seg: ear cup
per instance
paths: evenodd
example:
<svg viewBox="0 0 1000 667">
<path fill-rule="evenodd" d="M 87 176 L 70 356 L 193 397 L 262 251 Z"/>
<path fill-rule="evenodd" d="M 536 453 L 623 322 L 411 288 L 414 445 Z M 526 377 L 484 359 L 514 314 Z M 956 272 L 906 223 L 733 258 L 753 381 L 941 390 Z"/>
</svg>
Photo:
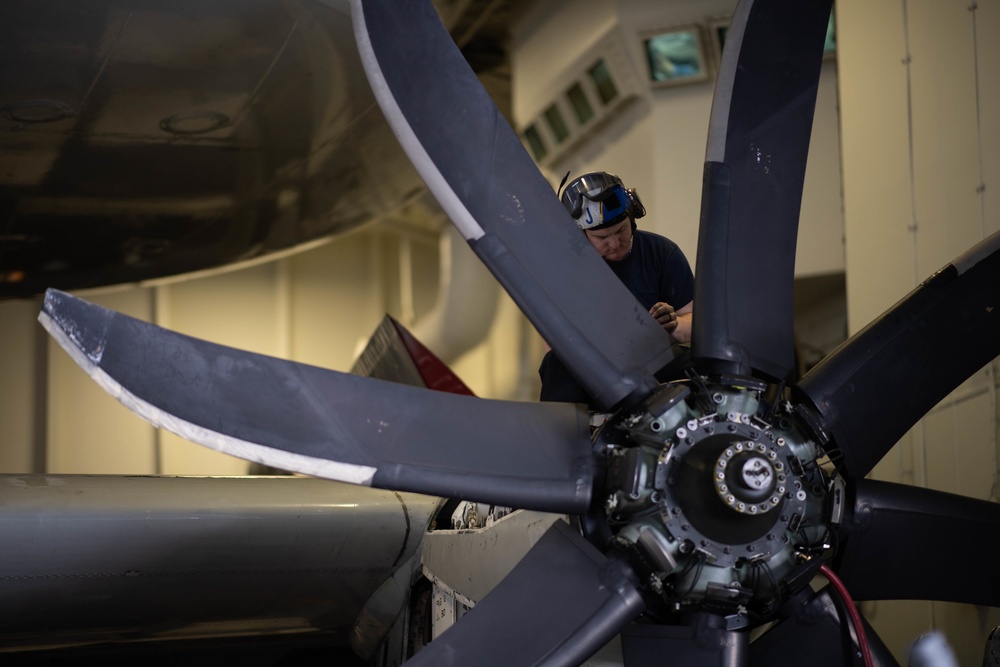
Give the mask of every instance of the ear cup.
<svg viewBox="0 0 1000 667">
<path fill-rule="evenodd" d="M 645 216 L 646 212 L 637 192 L 635 189 L 628 189 L 626 190 L 629 201 L 629 206 L 633 219 L 637 219 Z"/>
</svg>

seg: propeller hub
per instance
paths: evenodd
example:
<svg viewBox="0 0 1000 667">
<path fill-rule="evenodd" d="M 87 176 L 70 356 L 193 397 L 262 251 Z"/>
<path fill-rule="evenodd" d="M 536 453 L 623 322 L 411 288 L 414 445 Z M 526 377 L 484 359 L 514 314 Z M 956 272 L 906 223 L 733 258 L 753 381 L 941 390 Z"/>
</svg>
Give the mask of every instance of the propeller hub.
<svg viewBox="0 0 1000 667">
<path fill-rule="evenodd" d="M 689 539 L 720 565 L 734 565 L 739 559 L 752 555 L 771 555 L 784 548 L 785 544 L 778 536 L 786 533 L 788 525 L 798 521 L 805 512 L 804 503 L 794 496 L 786 498 L 787 472 L 791 454 L 783 439 L 780 447 L 774 433 L 731 413 L 724 415 L 710 415 L 690 422 L 682 428 L 684 438 L 670 445 L 660 463 L 656 484 L 671 512 L 664 523 L 670 533 L 680 539 Z"/>
<path fill-rule="evenodd" d="M 756 515 L 767 513 L 778 506 L 786 490 L 785 466 L 779 458 L 778 449 L 763 442 L 737 441 L 723 451 L 716 461 L 714 468 L 713 482 L 717 495 L 729 509 L 745 514 Z"/>
<path fill-rule="evenodd" d="M 766 388 L 742 377 L 737 384 L 674 383 L 666 385 L 644 402 L 609 421 L 597 436 L 609 455 L 605 507 L 607 525 L 617 546 L 630 554 L 637 570 L 646 574 L 651 587 L 675 605 L 754 605 L 758 612 L 771 613 L 783 594 L 779 582 L 792 574 L 803 560 L 795 556 L 820 553 L 827 532 L 825 508 L 829 478 L 816 461 L 823 454 L 787 404 L 760 412 L 760 396 Z"/>
</svg>

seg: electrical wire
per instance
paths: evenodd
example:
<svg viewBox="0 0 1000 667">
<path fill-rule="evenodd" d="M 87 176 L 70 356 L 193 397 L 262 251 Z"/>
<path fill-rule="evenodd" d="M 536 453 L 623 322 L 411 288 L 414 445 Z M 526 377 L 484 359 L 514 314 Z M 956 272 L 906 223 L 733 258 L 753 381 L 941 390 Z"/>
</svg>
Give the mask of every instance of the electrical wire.
<svg viewBox="0 0 1000 667">
<path fill-rule="evenodd" d="M 680 573 L 676 576 L 676 583 L 679 584 L 683 578 L 691 569 L 694 565 L 698 565 L 695 573 L 687 589 L 682 592 L 675 587 L 674 595 L 678 598 L 684 598 L 693 591 L 701 576 L 705 560 L 701 553 L 697 553 L 689 561 Z"/>
<path fill-rule="evenodd" d="M 820 567 L 820 573 L 827 578 L 839 595 L 850 617 L 851 622 L 854 627 L 858 645 L 861 652 L 865 667 L 873 667 L 870 651 L 866 635 L 859 612 L 845 585 L 824 562 Z"/>
</svg>

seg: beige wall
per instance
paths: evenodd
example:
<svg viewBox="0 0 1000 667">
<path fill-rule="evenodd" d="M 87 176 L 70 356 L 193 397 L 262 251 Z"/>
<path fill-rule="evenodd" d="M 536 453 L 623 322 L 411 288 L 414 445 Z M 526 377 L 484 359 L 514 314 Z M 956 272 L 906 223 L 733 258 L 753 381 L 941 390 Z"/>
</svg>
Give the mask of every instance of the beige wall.
<svg viewBox="0 0 1000 667">
<path fill-rule="evenodd" d="M 35 471 L 42 462 L 34 460 L 35 443 L 44 440 L 45 424 L 40 419 L 45 413 L 35 409 L 37 392 L 45 381 L 38 376 L 44 373 L 44 367 L 38 364 L 45 356 L 37 351 L 48 344 L 39 334 L 40 327 L 34 321 L 40 302 L 26 300 L 15 302 L 0 302 L 0 402 L 0 470 Z"/>
<path fill-rule="evenodd" d="M 857 331 L 913 289 L 918 283 L 985 236 L 1000 229 L 1000 75 L 1000 46 L 992 36 L 1000 27 L 1000 4 L 993 2 L 870 2 L 866 0 L 837 0 L 849 329 Z M 874 476 L 996 501 L 997 425 L 996 369 L 995 362 L 942 402 L 897 445 L 875 471 Z M 866 615 L 901 660 L 914 635 L 934 627 L 944 630 L 959 653 L 961 665 L 981 665 L 984 640 L 989 629 L 1000 622 L 998 610 L 951 604 L 919 602 L 876 602 L 863 605 Z M 997 554 L 968 555 L 979 563 L 995 559 Z M 927 548 L 948 548 L 927 535 Z M 967 567 L 960 557 L 954 566 Z"/>
</svg>

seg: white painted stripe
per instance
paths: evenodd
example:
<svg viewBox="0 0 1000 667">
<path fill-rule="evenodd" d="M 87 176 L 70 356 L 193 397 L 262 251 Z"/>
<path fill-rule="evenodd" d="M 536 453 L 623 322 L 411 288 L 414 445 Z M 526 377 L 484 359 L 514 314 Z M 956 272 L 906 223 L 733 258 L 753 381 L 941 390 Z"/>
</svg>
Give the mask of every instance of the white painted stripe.
<svg viewBox="0 0 1000 667">
<path fill-rule="evenodd" d="M 466 240 L 475 240 L 481 238 L 485 232 L 452 189 L 420 142 L 392 94 L 373 49 L 365 21 L 362 0 L 351 0 L 351 11 L 356 40 L 363 65 L 376 98 L 397 139 L 434 196 L 450 219 Z"/>
<path fill-rule="evenodd" d="M 727 34 L 715 87 L 711 112 L 706 153 L 706 162 L 724 162 L 730 110 L 736 71 L 748 16 L 753 5 L 753 0 L 744 0 L 739 2 L 734 14 Z"/>
<path fill-rule="evenodd" d="M 187 440 L 236 457 L 285 470 L 328 479 L 369 486 L 376 471 L 374 467 L 339 462 L 292 453 L 222 434 L 181 419 L 163 410 L 134 395 L 92 361 L 44 311 L 37 317 L 42 325 L 56 341 L 87 374 L 103 389 L 127 408 L 154 426 L 163 428 Z"/>
<path fill-rule="evenodd" d="M 952 263 L 960 275 L 964 273 L 981 261 L 996 252 L 1000 251 L 1000 230 L 975 245 L 958 257 Z"/>
</svg>

